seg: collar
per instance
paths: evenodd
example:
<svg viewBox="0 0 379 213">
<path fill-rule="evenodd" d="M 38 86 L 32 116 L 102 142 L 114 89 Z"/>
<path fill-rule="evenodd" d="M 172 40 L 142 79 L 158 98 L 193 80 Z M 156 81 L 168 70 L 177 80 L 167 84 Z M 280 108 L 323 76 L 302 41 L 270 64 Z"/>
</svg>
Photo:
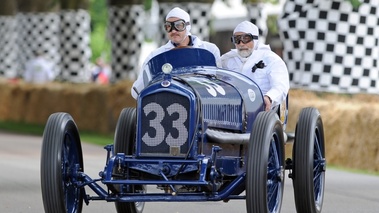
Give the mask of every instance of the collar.
<svg viewBox="0 0 379 213">
<path fill-rule="evenodd" d="M 188 35 L 189 41 L 187 45 L 188 46 L 193 46 L 192 36 L 190 35 Z M 178 44 L 171 42 L 176 48 L 178 45 Z"/>
</svg>

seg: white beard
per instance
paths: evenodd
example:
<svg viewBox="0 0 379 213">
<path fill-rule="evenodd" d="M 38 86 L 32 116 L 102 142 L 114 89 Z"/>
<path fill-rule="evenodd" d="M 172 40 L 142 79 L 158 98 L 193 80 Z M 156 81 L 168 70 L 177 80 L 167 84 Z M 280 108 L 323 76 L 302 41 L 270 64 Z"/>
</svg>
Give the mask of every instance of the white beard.
<svg viewBox="0 0 379 213">
<path fill-rule="evenodd" d="M 252 54 L 253 50 L 251 49 L 247 49 L 249 50 L 238 50 L 238 54 L 243 58 L 247 58 L 248 57 Z"/>
</svg>

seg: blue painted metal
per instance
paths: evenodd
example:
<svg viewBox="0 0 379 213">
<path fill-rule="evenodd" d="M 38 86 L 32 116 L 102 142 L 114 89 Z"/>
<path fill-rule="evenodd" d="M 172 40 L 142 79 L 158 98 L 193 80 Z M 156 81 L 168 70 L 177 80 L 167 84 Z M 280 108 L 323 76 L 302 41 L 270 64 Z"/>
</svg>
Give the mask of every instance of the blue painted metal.
<svg viewBox="0 0 379 213">
<path fill-rule="evenodd" d="M 205 134 L 207 128 L 219 129 L 235 134 L 243 134 L 250 133 L 255 119 L 258 113 L 264 110 L 263 96 L 258 86 L 247 77 L 239 73 L 217 68 L 213 55 L 206 50 L 191 48 L 186 48 L 166 52 L 155 57 L 148 63 L 150 71 L 154 79 L 148 87 L 142 90 L 137 100 L 137 123 L 135 143 L 135 150 L 132 156 L 119 153 L 113 153 L 113 145 L 106 145 L 107 154 L 105 169 L 99 173 L 100 178 L 94 180 L 81 171 L 71 175 L 77 177 L 75 185 L 79 188 L 89 187 L 96 195 L 87 195 L 84 201 L 95 200 L 101 200 L 123 202 L 186 201 L 218 201 L 228 199 L 246 199 L 240 193 L 244 190 L 246 174 L 245 170 L 246 148 L 240 144 L 219 144 L 215 141 L 209 141 Z M 165 190 L 161 193 L 134 193 L 128 189 L 134 185 L 157 185 Z M 174 70 L 169 74 L 162 74 L 162 65 L 166 63 L 170 63 Z M 119 190 L 112 191 L 113 184 L 118 184 L 122 186 Z M 100 184 L 106 184 L 110 189 L 106 191 Z M 269 177 L 274 177 L 277 171 L 272 171 Z M 236 150 L 230 153 L 229 149 Z M 229 153 L 226 157 L 223 153 Z"/>
<path fill-rule="evenodd" d="M 74 211 L 72 212 L 78 211 L 80 199 L 81 188 L 76 187 L 76 185 L 79 180 L 78 175 L 77 175 L 81 168 L 80 164 L 82 164 L 81 159 L 81 150 L 77 146 L 76 137 L 69 132 L 66 132 L 64 140 L 62 146 L 62 151 L 61 156 L 62 154 L 61 164 L 62 180 L 63 192 L 67 203 L 67 207 L 68 211 Z"/>
<path fill-rule="evenodd" d="M 185 68 L 188 73 L 188 67 L 205 66 L 211 66 L 216 67 L 216 62 L 213 54 L 205 49 L 193 48 L 180 48 L 178 49 L 174 49 L 170 51 L 162 53 L 154 57 L 148 62 L 148 66 L 150 70 L 150 74 L 151 74 L 153 78 L 162 74 L 162 66 L 166 63 L 170 63 L 174 69 Z"/>
<path fill-rule="evenodd" d="M 325 174 L 326 166 L 326 159 L 322 156 L 326 156 L 325 155 L 322 151 L 326 148 L 324 147 L 323 147 L 325 143 L 320 135 L 319 129 L 317 129 L 315 133 L 314 144 L 314 166 L 313 173 L 314 181 L 313 179 L 314 190 L 314 194 L 316 205 L 318 208 L 322 206 L 322 202 L 324 190 L 325 176 L 322 174 Z"/>
<path fill-rule="evenodd" d="M 204 192 L 182 193 L 175 194 L 173 193 L 148 193 L 144 194 L 132 193 L 122 193 L 117 196 L 110 194 L 101 187 L 97 182 L 99 182 L 103 179 L 92 180 L 87 174 L 81 173 L 82 184 L 77 186 L 80 187 L 89 186 L 97 195 L 87 195 L 86 200 L 100 200 L 124 202 L 146 202 L 169 201 L 182 202 L 205 201 L 218 201 L 228 199 L 243 199 L 247 198 L 243 195 L 232 195 L 233 191 L 237 189 L 240 185 L 244 184 L 246 176 L 243 174 L 234 179 L 229 185 L 230 186 L 216 193 L 209 194 Z M 155 185 L 158 183 L 156 182 L 141 181 L 147 184 Z M 123 182 L 113 181 L 115 182 L 109 182 L 114 184 Z M 178 182 L 181 186 L 184 182 Z M 137 184 L 137 180 L 133 183 Z M 141 182 L 138 183 L 141 184 Z"/>
<path fill-rule="evenodd" d="M 275 135 L 271 141 L 271 143 L 269 153 L 267 173 L 267 199 L 268 197 L 267 203 L 269 211 L 270 212 L 276 212 L 278 206 L 281 207 L 278 204 L 279 200 L 278 198 L 282 193 L 282 187 L 281 187 L 284 183 L 284 178 L 281 173 L 282 171 L 280 159 L 284 159 L 284 157 L 277 154 L 282 153 L 278 150 L 280 147 L 280 141 L 278 141 L 278 135 Z"/>
</svg>

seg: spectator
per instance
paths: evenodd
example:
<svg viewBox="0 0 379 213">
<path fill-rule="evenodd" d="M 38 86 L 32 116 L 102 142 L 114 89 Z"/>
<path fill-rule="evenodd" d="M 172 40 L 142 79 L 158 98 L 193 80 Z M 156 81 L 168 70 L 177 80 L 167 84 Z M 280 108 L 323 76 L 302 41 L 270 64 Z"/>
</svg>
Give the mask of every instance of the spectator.
<svg viewBox="0 0 379 213">
<path fill-rule="evenodd" d="M 264 97 L 265 106 L 266 106 L 265 110 L 267 111 L 280 104 L 285 101 L 289 90 L 289 74 L 285 62 L 275 53 L 270 49 L 269 45 L 266 45 L 259 42 L 258 37 L 258 30 L 257 26 L 248 21 L 244 21 L 237 25 L 233 32 L 232 41 L 235 45 L 236 49 L 233 49 L 221 56 L 221 66 L 226 69 L 240 72 L 255 81 L 260 88 Z"/>
<path fill-rule="evenodd" d="M 54 80 L 55 76 L 53 69 L 53 64 L 44 57 L 44 54 L 40 53 L 36 53 L 36 57 L 32 59 L 27 62 L 25 66 L 25 71 L 23 77 L 26 82 L 40 84 L 46 83 Z"/>
<path fill-rule="evenodd" d="M 132 96 L 136 99 L 141 90 L 146 87 L 151 79 L 150 73 L 147 69 L 146 65 L 149 60 L 155 56 L 159 54 L 170 50 L 177 47 L 182 47 L 191 46 L 197 48 L 202 48 L 207 50 L 211 52 L 215 57 L 216 62 L 218 62 L 220 57 L 220 51 L 218 47 L 214 44 L 209 42 L 203 41 L 198 38 L 190 33 L 191 26 L 189 14 L 183 10 L 175 6 L 167 15 L 163 26 L 167 33 L 169 40 L 166 44 L 162 46 L 150 53 L 143 64 L 142 69 L 137 79 L 134 83 L 132 87 Z"/>
<path fill-rule="evenodd" d="M 98 58 L 96 61 L 96 65 L 93 70 L 91 74 L 92 74 L 92 81 L 97 83 L 100 84 L 108 84 L 109 82 L 110 77 L 111 73 L 111 69 L 105 62 L 102 58 Z"/>
</svg>

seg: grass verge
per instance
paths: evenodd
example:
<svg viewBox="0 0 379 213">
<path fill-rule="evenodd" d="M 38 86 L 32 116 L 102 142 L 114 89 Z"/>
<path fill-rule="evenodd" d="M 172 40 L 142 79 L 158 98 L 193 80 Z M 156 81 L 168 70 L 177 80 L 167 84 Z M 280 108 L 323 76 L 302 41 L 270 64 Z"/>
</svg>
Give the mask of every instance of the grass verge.
<svg viewBox="0 0 379 213">
<path fill-rule="evenodd" d="M 19 122 L 1 121 L 0 122 L 0 130 L 7 132 L 9 132 L 19 134 L 24 134 L 42 136 L 43 134 L 44 129 L 44 125 L 31 124 Z M 80 138 L 82 142 L 85 142 L 100 145 L 102 146 L 113 143 L 113 135 L 103 135 L 91 132 L 85 131 L 80 131 L 79 129 Z"/>
<path fill-rule="evenodd" d="M 0 130 L 13 133 L 20 134 L 25 134 L 41 136 L 43 135 L 44 125 L 40 125 L 23 123 L 18 122 L 0 121 Z M 79 131 L 80 137 L 82 142 L 85 142 L 102 146 L 113 143 L 113 135 L 103 135 L 91 132 Z M 379 176 L 379 172 L 374 172 L 365 170 L 353 169 L 345 168 L 333 165 L 328 165 L 328 168 L 344 171 L 347 171 L 360 174 L 365 174 Z"/>
</svg>

